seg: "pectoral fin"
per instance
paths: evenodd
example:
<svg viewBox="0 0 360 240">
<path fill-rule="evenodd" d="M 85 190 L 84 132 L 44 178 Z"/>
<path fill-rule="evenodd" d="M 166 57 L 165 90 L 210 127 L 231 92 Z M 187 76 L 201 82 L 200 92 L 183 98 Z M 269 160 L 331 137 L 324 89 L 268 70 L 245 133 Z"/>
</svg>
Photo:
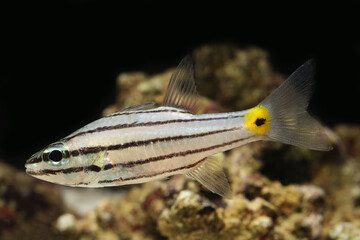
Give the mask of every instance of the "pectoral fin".
<svg viewBox="0 0 360 240">
<path fill-rule="evenodd" d="M 232 192 L 227 178 L 222 168 L 221 160 L 214 157 L 210 157 L 198 166 L 190 172 L 186 174 L 189 177 L 196 180 L 202 184 L 208 189 L 213 192 L 223 197 L 230 199 L 232 198 Z"/>
</svg>

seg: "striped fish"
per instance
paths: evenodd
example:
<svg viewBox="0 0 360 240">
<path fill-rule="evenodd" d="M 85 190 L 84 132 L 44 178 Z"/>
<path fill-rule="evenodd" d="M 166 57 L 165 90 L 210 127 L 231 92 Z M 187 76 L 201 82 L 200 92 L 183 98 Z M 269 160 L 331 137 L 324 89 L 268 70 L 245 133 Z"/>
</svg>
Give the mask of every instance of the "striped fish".
<svg viewBox="0 0 360 240">
<path fill-rule="evenodd" d="M 184 174 L 198 181 L 211 191 L 227 198 L 231 198 L 232 194 L 227 178 L 222 169 L 221 163 L 210 156 L 231 149 L 253 141 L 264 140 L 276 141 L 317 150 L 331 150 L 331 144 L 321 125 L 306 112 L 308 102 L 312 92 L 314 65 L 312 61 L 308 61 L 300 67 L 279 87 L 269 96 L 254 108 L 237 112 L 195 115 L 198 97 L 195 85 L 193 64 L 190 56 L 186 56 L 181 62 L 171 77 L 167 91 L 162 106 L 153 109 L 154 103 L 149 103 L 128 108 L 121 111 L 104 117 L 87 125 L 55 143 L 51 144 L 28 159 L 25 166 L 27 174 L 46 181 L 69 186 L 80 187 L 101 187 L 116 186 L 141 183 L 164 178 L 176 174 Z"/>
</svg>

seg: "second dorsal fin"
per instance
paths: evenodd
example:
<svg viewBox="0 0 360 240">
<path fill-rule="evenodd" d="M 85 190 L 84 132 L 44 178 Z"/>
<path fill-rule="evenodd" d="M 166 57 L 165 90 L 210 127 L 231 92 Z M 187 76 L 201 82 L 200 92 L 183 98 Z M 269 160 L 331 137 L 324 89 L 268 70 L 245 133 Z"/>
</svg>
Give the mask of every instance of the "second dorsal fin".
<svg viewBox="0 0 360 240">
<path fill-rule="evenodd" d="M 186 55 L 181 61 L 178 66 L 176 70 L 172 75 L 167 89 L 163 103 L 164 106 L 168 106 L 180 108 L 187 110 L 193 113 L 197 112 L 198 104 L 198 94 L 196 88 L 194 76 L 194 71 L 193 62 L 190 55 Z"/>
</svg>

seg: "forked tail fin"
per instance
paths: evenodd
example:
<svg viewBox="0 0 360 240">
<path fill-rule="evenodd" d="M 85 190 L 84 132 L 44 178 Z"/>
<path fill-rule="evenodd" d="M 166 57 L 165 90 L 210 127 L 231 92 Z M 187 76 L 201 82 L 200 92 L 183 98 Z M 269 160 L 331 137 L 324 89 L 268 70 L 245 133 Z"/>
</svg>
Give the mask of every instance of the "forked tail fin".
<svg viewBox="0 0 360 240">
<path fill-rule="evenodd" d="M 288 78 L 285 82 L 281 85 L 269 96 L 258 105 L 263 106 L 268 109 L 270 117 L 270 125 L 266 135 L 272 140 L 316 150 L 330 150 L 332 149 L 330 140 L 325 130 L 318 121 L 313 118 L 308 114 L 307 109 L 313 88 L 313 81 L 315 66 L 313 60 L 309 60 L 301 66 L 293 73 Z"/>
</svg>

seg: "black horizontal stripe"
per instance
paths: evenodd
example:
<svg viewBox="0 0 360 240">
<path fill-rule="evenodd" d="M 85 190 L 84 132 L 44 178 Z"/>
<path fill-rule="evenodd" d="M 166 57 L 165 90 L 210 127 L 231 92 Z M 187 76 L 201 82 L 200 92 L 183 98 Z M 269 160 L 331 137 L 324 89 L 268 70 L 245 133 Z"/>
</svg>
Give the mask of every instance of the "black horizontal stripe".
<svg viewBox="0 0 360 240">
<path fill-rule="evenodd" d="M 85 169 L 88 171 L 100 172 L 101 170 L 101 168 L 99 166 L 95 165 L 91 165 L 87 168 Z"/>
<path fill-rule="evenodd" d="M 33 157 L 29 159 L 26 163 L 27 164 L 32 164 L 41 162 L 42 160 L 41 156 L 35 156 L 37 157 Z"/>
<path fill-rule="evenodd" d="M 65 137 L 62 141 L 66 141 L 76 137 L 88 134 L 101 132 L 106 131 L 122 129 L 138 127 L 150 127 L 169 124 L 176 123 L 200 122 L 204 121 L 221 120 L 236 118 L 239 118 L 243 116 L 232 115 L 228 115 L 230 116 L 222 117 L 203 118 L 183 119 L 175 119 L 163 121 L 145 122 L 140 122 L 140 123 L 136 121 L 132 123 L 120 124 L 108 126 L 104 126 L 100 127 L 94 129 L 81 132 L 69 137 Z"/>
<path fill-rule="evenodd" d="M 122 144 L 111 145 L 105 146 L 100 146 L 81 148 L 80 149 L 71 151 L 71 156 L 76 156 L 81 155 L 92 154 L 97 153 L 103 151 L 108 151 L 126 149 L 126 148 L 144 146 L 155 143 L 161 142 L 174 141 L 186 139 L 193 138 L 201 137 L 221 133 L 227 132 L 240 129 L 240 127 L 235 127 L 237 128 L 224 129 L 195 134 L 186 135 L 182 135 L 172 136 L 160 138 L 155 138 L 146 140 L 138 141 L 134 141 Z"/>
<path fill-rule="evenodd" d="M 103 184 L 117 182 L 129 181 L 138 179 L 145 178 L 155 177 L 162 174 L 175 172 L 178 171 L 186 169 L 189 169 L 194 167 L 205 160 L 207 158 L 204 158 L 198 161 L 193 164 L 188 165 L 181 167 L 176 168 L 151 174 L 134 176 L 134 177 L 125 178 L 121 178 L 121 177 L 116 179 L 104 180 L 98 181 L 98 184 Z M 90 183 L 83 183 L 81 184 L 87 185 Z"/>
<path fill-rule="evenodd" d="M 107 164 L 104 166 L 104 171 L 108 170 L 113 168 L 115 166 L 111 163 Z"/>
<path fill-rule="evenodd" d="M 26 172 L 30 175 L 38 176 L 45 175 L 55 175 L 59 173 L 63 173 L 65 174 L 79 172 L 84 170 L 84 167 L 71 167 L 73 168 L 59 169 L 45 169 L 37 171 L 28 171 Z"/>
<path fill-rule="evenodd" d="M 79 182 L 77 183 L 70 186 L 73 186 L 86 185 L 88 185 L 92 182 Z"/>
<path fill-rule="evenodd" d="M 79 172 L 85 171 L 83 172 L 100 172 L 101 170 L 102 169 L 98 166 L 94 165 L 89 165 L 91 166 L 83 167 L 85 166 L 67 168 L 63 169 L 45 169 L 37 171 L 27 171 L 28 174 L 31 175 L 39 176 L 44 175 L 56 175 L 61 173 L 62 174 L 67 174 Z"/>
<path fill-rule="evenodd" d="M 233 140 L 234 141 L 225 142 L 221 144 L 219 144 L 204 148 L 200 148 L 181 152 L 177 152 L 169 154 L 157 156 L 158 157 L 153 157 L 141 160 L 133 161 L 125 163 L 119 163 L 112 165 L 115 166 L 120 166 L 126 168 L 130 168 L 135 166 L 163 160 L 168 159 L 170 159 L 176 157 L 185 157 L 185 156 L 203 152 L 212 150 L 230 145 L 246 140 L 252 137 L 252 136 L 246 138 Z"/>
<path fill-rule="evenodd" d="M 136 164 L 142 164 L 150 162 L 155 161 L 172 158 L 172 157 L 179 156 L 185 156 L 191 154 L 197 153 L 199 152 L 211 150 L 229 145 L 251 138 L 252 137 L 250 137 L 243 139 L 239 139 L 221 144 L 212 146 L 207 148 L 203 148 L 199 149 L 176 153 L 161 156 L 154 160 L 154 158 L 150 158 L 145 160 L 134 162 L 134 166 Z M 151 174 L 134 176 L 135 177 L 123 178 L 112 179 L 106 180 L 102 180 L 98 181 L 98 184 L 107 184 L 117 182 L 121 182 L 134 180 L 138 179 L 145 178 L 155 177 L 162 174 L 174 172 L 181 170 L 193 168 L 194 167 L 205 160 L 207 158 L 204 158 L 192 164 L 181 167 L 176 168 Z M 120 165 L 124 167 L 131 167 L 126 164 L 126 166 L 123 164 L 115 164 L 116 167 L 116 165 Z M 88 186 L 89 183 L 84 184 Z"/>
<path fill-rule="evenodd" d="M 114 117 L 118 116 L 127 115 L 146 114 L 149 113 L 161 113 L 168 112 L 185 113 L 189 113 L 188 111 L 173 109 L 158 109 L 156 110 L 138 111 L 127 111 L 115 113 L 105 116 L 104 118 Z"/>
<path fill-rule="evenodd" d="M 137 165 L 147 164 L 147 163 L 159 161 L 176 157 L 185 157 L 185 156 L 198 153 L 212 150 L 230 145 L 239 142 L 249 139 L 250 137 L 242 139 L 238 139 L 220 144 L 214 145 L 209 147 L 190 150 L 163 155 L 158 156 L 136 161 L 133 161 L 126 163 L 108 164 L 104 166 L 107 170 L 119 166 L 125 168 L 129 168 L 133 167 Z M 63 169 L 46 169 L 38 171 L 28 171 L 27 173 L 31 175 L 54 175 L 60 173 L 67 174 L 84 171 L 93 171 L 98 172 L 102 169 L 100 167 L 93 165 L 85 167 L 83 166 L 79 167 L 75 167 Z"/>
</svg>

